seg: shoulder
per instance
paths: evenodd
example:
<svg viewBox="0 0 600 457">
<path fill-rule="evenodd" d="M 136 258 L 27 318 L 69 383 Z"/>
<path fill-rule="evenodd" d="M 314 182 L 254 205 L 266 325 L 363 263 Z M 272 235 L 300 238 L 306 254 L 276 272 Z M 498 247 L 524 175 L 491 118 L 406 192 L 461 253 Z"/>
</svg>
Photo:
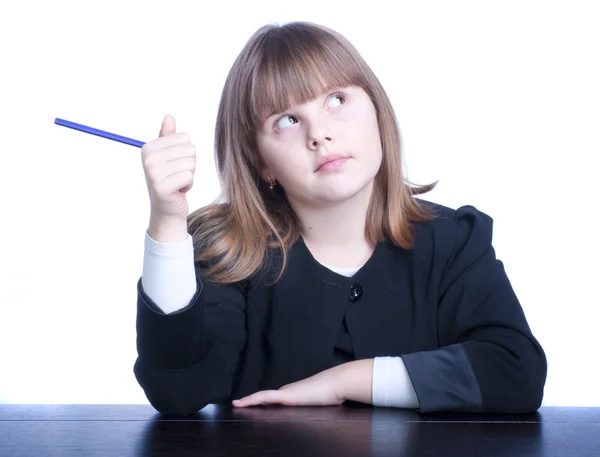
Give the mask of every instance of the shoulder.
<svg viewBox="0 0 600 457">
<path fill-rule="evenodd" d="M 422 224 L 429 230 L 458 230 L 460 226 L 464 227 L 475 224 L 479 227 L 485 226 L 491 228 L 493 224 L 493 218 L 486 213 L 472 205 L 464 205 L 455 209 L 433 202 L 417 198 L 420 204 L 430 209 L 434 216 L 434 218 Z"/>
<path fill-rule="evenodd" d="M 467 256 L 475 258 L 488 251 L 492 244 L 493 230 L 493 217 L 472 205 L 463 205 L 456 209 L 426 200 L 418 199 L 419 203 L 431 210 L 434 217 L 426 222 L 415 223 L 413 226 L 415 235 L 413 253 L 419 257 L 427 259 L 437 258 L 438 260 L 442 258 L 447 259 L 454 257 L 461 252 Z"/>
</svg>

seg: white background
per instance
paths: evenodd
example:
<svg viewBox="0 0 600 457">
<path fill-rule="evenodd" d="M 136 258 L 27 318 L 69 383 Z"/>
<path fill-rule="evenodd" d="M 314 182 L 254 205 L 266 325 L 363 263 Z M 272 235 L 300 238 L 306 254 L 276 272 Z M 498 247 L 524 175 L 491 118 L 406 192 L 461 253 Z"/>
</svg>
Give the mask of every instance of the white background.
<svg viewBox="0 0 600 457">
<path fill-rule="evenodd" d="M 0 403 L 148 403 L 134 377 L 136 285 L 142 269 L 144 231 L 148 224 L 149 206 L 139 149 L 55 125 L 55 116 L 145 141 L 156 138 L 164 114 L 174 114 L 179 131 L 188 131 L 199 152 L 195 185 L 189 195 L 192 210 L 211 201 L 219 192 L 213 158 L 213 131 L 221 89 L 232 63 L 252 33 L 265 23 L 306 20 L 332 27 L 346 36 L 362 54 L 385 86 L 399 118 L 409 178 L 419 184 L 441 179 L 437 189 L 423 197 L 455 208 L 470 203 L 495 218 L 494 242 L 534 332 L 547 352 L 549 368 L 544 405 L 600 405 L 598 262 L 598 154 L 600 150 L 600 17 L 593 1 L 452 1 L 340 2 L 328 1 L 178 2 L 153 2 L 3 2 L 0 11 L 0 154 Z"/>
</svg>

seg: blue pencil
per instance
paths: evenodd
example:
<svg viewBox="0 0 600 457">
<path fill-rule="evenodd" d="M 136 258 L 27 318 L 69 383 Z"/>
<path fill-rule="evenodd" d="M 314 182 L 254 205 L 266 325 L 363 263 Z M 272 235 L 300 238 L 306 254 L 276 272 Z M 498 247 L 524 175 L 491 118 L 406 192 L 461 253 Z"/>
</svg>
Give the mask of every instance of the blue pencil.
<svg viewBox="0 0 600 457">
<path fill-rule="evenodd" d="M 108 132 L 83 125 L 62 119 L 56 117 L 55 124 L 70 128 L 87 133 L 95 135 L 133 146 L 140 147 L 140 148 L 146 143 L 141 141 L 136 140 L 119 135 Z"/>
</svg>

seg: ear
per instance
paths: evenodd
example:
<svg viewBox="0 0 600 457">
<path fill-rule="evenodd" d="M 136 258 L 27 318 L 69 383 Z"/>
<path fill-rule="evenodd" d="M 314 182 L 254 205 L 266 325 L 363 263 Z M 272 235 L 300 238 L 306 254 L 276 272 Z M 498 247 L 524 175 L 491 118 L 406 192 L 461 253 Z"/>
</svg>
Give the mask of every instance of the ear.
<svg viewBox="0 0 600 457">
<path fill-rule="evenodd" d="M 268 181 L 268 178 L 272 175 L 269 168 L 261 161 L 263 160 L 259 160 L 258 169 L 258 171 L 260 175 L 263 180 Z"/>
<path fill-rule="evenodd" d="M 269 178 L 273 178 L 275 179 L 273 174 L 270 169 L 265 162 L 261 154 L 257 154 L 256 161 L 256 167 L 259 174 L 264 181 L 269 182 Z"/>
</svg>

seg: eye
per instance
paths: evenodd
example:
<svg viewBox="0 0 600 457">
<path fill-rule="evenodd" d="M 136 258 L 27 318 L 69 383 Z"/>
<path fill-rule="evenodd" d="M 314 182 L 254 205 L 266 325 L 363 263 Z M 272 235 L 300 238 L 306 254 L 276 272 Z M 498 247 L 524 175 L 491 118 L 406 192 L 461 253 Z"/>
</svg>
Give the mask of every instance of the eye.
<svg viewBox="0 0 600 457">
<path fill-rule="evenodd" d="M 291 125 L 295 124 L 299 121 L 296 117 L 289 114 L 287 114 L 277 119 L 274 123 L 275 127 L 279 130 L 282 130 L 287 128 Z M 346 96 L 343 94 L 334 94 L 329 97 L 328 101 L 337 99 L 342 101 L 333 105 L 329 105 L 335 108 L 342 105 L 346 102 Z M 294 122 L 289 123 L 289 119 L 294 119 Z"/>
<path fill-rule="evenodd" d="M 340 106 L 340 105 L 345 103 L 345 97 L 343 94 L 337 93 L 338 94 L 334 94 L 329 98 L 332 99 L 338 99 L 343 100 L 342 102 L 334 106 Z"/>
<path fill-rule="evenodd" d="M 288 126 L 298 122 L 296 118 L 294 116 L 288 115 L 284 115 L 284 116 L 278 119 L 275 123 L 276 127 L 281 130 L 287 128 Z M 284 121 L 288 121 L 289 119 L 293 119 L 296 121 L 291 123 L 288 122 L 284 122 Z"/>
</svg>

